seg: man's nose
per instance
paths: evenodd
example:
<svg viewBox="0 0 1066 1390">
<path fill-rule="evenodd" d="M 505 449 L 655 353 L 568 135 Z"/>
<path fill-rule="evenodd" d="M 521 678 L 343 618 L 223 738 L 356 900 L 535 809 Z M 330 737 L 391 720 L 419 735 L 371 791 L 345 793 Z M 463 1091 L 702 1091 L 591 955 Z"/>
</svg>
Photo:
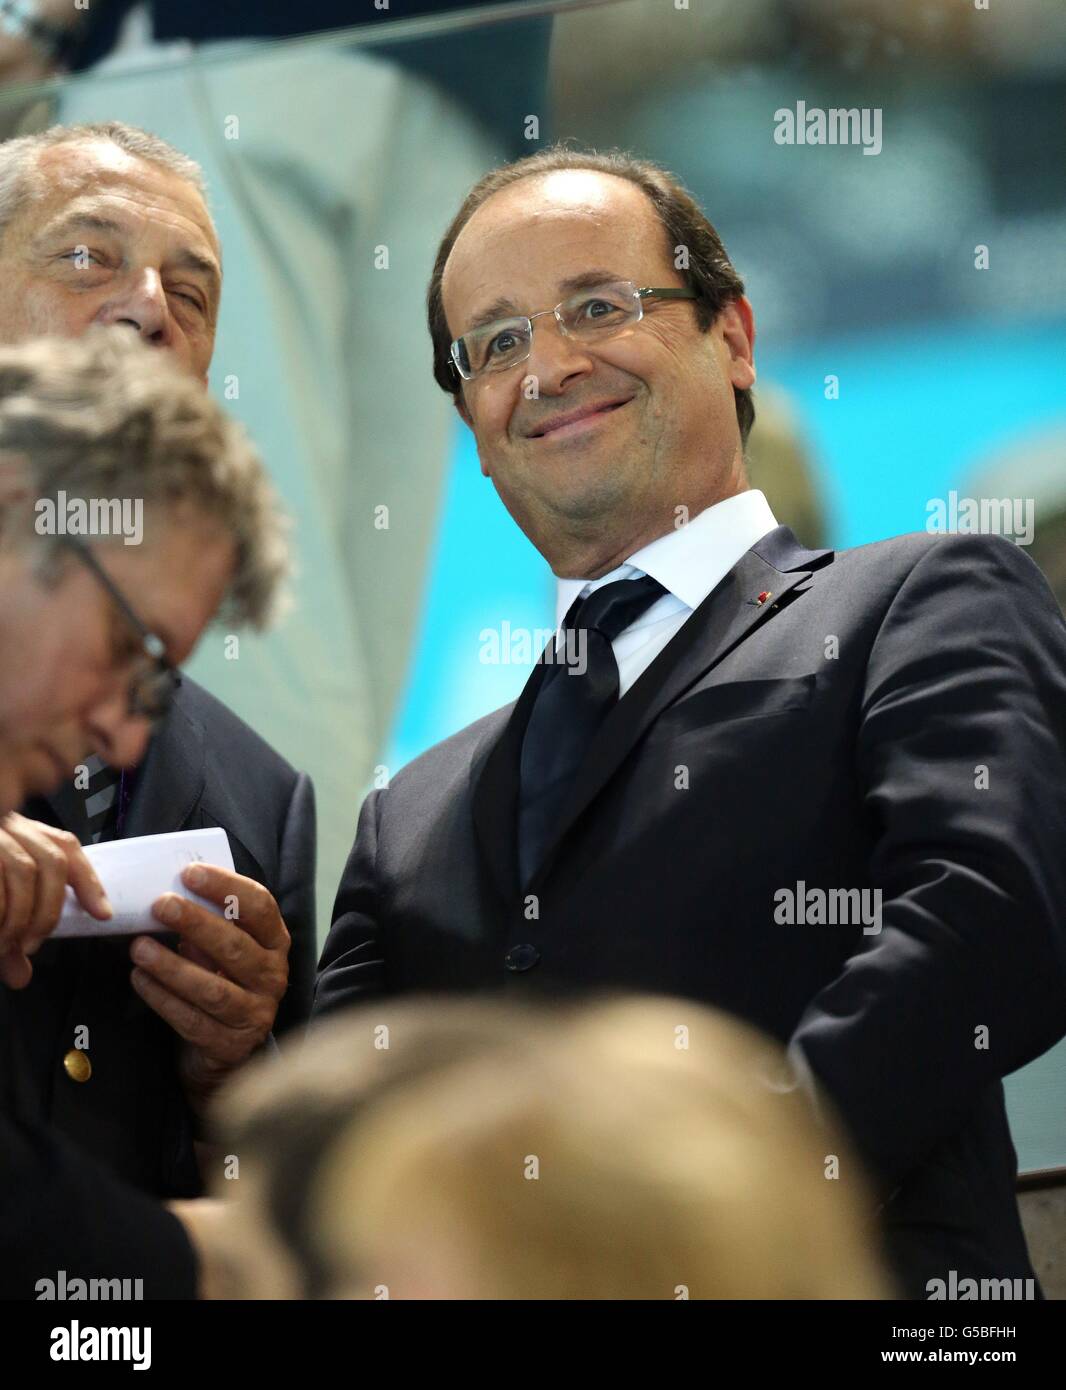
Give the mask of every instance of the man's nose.
<svg viewBox="0 0 1066 1390">
<path fill-rule="evenodd" d="M 118 292 L 110 297 L 97 316 L 98 323 L 128 325 L 147 341 L 158 346 L 169 346 L 173 335 L 173 323 L 159 271 L 147 267 L 132 274 Z"/>
<path fill-rule="evenodd" d="M 118 768 L 134 766 L 143 758 L 151 733 L 151 723 L 146 717 L 129 713 L 129 684 L 124 682 L 114 686 L 106 696 L 97 701 L 90 711 L 88 729 L 93 748 L 109 765 Z"/>
<path fill-rule="evenodd" d="M 535 321 L 533 336 L 526 374 L 535 378 L 540 390 L 554 395 L 572 380 L 591 373 L 594 369 L 594 361 L 586 345 L 579 339 L 565 333 L 556 319 L 550 315 Z"/>
</svg>

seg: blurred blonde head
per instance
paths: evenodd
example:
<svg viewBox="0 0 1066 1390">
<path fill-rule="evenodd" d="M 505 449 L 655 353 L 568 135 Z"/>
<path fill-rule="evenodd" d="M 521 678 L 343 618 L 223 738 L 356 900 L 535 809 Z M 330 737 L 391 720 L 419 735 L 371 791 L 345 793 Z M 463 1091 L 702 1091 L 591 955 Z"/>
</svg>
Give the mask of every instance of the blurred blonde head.
<svg viewBox="0 0 1066 1390">
<path fill-rule="evenodd" d="M 781 1049 L 724 1016 L 684 1000 L 621 998 L 575 1007 L 513 1008 L 469 1000 L 376 1007 L 325 1027 L 282 1066 L 244 1078 L 225 1102 L 233 1143 L 255 1194 L 232 1211 L 234 1293 L 265 1296 L 511 1299 L 868 1298 L 891 1292 L 874 1254 L 869 1200 L 856 1160 L 811 1117 L 809 1102 L 790 1080 Z"/>
</svg>

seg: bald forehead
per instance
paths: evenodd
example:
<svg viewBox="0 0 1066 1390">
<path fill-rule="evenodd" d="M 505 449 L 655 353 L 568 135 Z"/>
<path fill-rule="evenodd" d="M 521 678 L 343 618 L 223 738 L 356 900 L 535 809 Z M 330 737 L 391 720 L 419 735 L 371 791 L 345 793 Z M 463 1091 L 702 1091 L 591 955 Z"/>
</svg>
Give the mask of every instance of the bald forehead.
<svg viewBox="0 0 1066 1390">
<path fill-rule="evenodd" d="M 644 192 L 630 180 L 617 175 L 589 169 L 560 169 L 528 176 L 510 185 L 487 199 L 468 222 L 464 232 L 479 221 L 488 222 L 517 214 L 528 216 L 582 213 L 597 217 L 654 218 L 654 212 Z"/>
<path fill-rule="evenodd" d="M 49 187 L 81 186 L 90 178 L 127 175 L 135 178 L 143 169 L 157 169 L 141 158 L 133 155 L 109 140 L 91 137 L 82 139 L 66 140 L 46 147 L 38 153 L 37 171 Z"/>
<path fill-rule="evenodd" d="M 186 218 L 198 227 L 216 254 L 220 256 L 220 244 L 204 199 L 195 185 L 175 172 L 124 150 L 108 139 L 89 138 L 64 142 L 44 148 L 38 155 L 31 174 L 30 206 L 21 210 L 33 215 L 33 204 L 41 212 L 53 212 L 68 203 L 94 196 L 134 192 L 148 203 L 157 203 L 161 210 Z"/>
<path fill-rule="evenodd" d="M 476 254 L 482 254 L 485 244 L 502 235 L 510 235 L 526 227 L 537 227 L 581 219 L 607 228 L 612 226 L 627 230 L 631 235 L 660 234 L 660 225 L 653 206 L 641 189 L 627 179 L 593 170 L 553 170 L 524 178 L 491 196 L 475 212 L 458 235 L 445 269 L 445 281 L 451 267 L 476 248 Z"/>
<path fill-rule="evenodd" d="M 528 176 L 492 195 L 478 208 L 460 232 L 445 265 L 442 286 L 446 314 L 463 313 L 469 299 L 491 283 L 498 289 L 499 274 L 521 261 L 543 280 L 563 278 L 583 256 L 595 255 L 597 264 L 611 261 L 614 272 L 625 279 L 630 271 L 621 263 L 638 248 L 666 257 L 665 237 L 656 210 L 644 192 L 628 179 L 594 170 L 566 169 Z"/>
</svg>

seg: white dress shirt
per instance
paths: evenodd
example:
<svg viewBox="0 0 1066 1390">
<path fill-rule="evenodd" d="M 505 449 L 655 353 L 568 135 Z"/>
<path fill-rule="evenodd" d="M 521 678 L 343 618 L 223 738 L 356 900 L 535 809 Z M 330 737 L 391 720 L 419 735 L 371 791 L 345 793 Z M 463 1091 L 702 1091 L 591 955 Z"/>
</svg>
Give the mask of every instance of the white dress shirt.
<svg viewBox="0 0 1066 1390">
<path fill-rule="evenodd" d="M 614 570 L 597 579 L 564 578 L 557 581 L 556 619 L 558 629 L 574 601 L 613 581 L 650 575 L 668 591 L 617 637 L 612 645 L 619 672 L 619 697 L 623 696 L 700 604 L 749 549 L 778 524 L 761 490 L 748 490 L 710 506 L 687 523 L 641 548 Z"/>
</svg>

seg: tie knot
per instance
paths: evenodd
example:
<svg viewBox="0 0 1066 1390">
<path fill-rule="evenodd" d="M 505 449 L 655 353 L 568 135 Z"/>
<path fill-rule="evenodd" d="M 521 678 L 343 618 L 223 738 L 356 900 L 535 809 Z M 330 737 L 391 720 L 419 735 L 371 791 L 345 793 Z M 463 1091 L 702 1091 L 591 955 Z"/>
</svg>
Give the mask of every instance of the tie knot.
<svg viewBox="0 0 1066 1390">
<path fill-rule="evenodd" d="M 666 592 L 665 587 L 649 575 L 636 579 L 623 579 L 603 585 L 572 606 L 563 622 L 566 629 L 595 629 L 611 642 L 643 613 L 658 598 Z"/>
</svg>

